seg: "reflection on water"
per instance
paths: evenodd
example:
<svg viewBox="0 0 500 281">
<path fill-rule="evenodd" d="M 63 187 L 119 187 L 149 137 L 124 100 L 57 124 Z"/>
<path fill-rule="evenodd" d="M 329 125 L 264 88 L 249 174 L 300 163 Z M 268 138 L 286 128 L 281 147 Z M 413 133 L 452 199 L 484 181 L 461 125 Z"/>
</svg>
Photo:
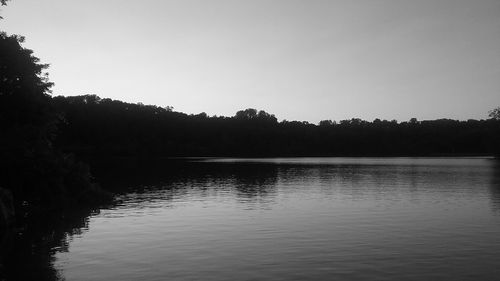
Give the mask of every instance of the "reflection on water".
<svg viewBox="0 0 500 281">
<path fill-rule="evenodd" d="M 89 210 L 83 210 L 79 212 L 70 213 L 63 215 L 56 215 L 49 213 L 39 214 L 35 213 L 25 219 L 20 228 L 4 233 L 0 233 L 0 280 L 60 280 L 64 279 L 54 267 L 55 255 L 58 252 L 67 252 L 71 238 L 75 235 L 80 235 L 88 229 L 88 217 L 92 214 L 96 215 L 97 211 L 93 213 Z"/>
<path fill-rule="evenodd" d="M 491 203 L 495 211 L 499 212 L 500 215 L 500 161 L 493 161 L 492 166 L 492 174 L 490 178 L 490 182 L 489 187 Z"/>
<path fill-rule="evenodd" d="M 464 159 L 384 158 L 295 158 L 290 159 L 206 159 L 162 165 L 108 165 L 105 173 L 98 174 L 103 184 L 120 192 L 114 205 L 98 212 L 41 220 L 31 224 L 19 234 L 4 237 L 0 256 L 3 260 L 3 278 L 10 280 L 306 280 L 338 279 L 343 280 L 494 280 L 500 273 L 500 263 L 497 258 L 500 244 L 500 164 L 492 159 L 472 158 Z"/>
</svg>

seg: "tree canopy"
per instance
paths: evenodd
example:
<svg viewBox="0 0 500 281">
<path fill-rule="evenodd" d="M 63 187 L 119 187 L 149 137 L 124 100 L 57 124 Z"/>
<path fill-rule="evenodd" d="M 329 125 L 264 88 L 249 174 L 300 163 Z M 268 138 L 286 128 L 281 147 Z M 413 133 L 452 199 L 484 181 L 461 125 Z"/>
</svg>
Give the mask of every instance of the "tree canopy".
<svg viewBox="0 0 500 281">
<path fill-rule="evenodd" d="M 405 122 L 401 122 L 377 119 L 372 122 L 356 118 L 336 122 L 329 120 L 323 120 L 317 125 L 299 121 L 278 121 L 274 115 L 261 110 L 250 108 L 238 111 L 233 117 L 214 116 L 210 117 L 205 114 L 190 115 L 165 109 L 159 106 L 129 103 L 98 97 L 93 95 L 53 98 L 54 105 L 64 116 L 65 122 L 62 126 L 57 143 L 67 151 L 72 151 L 84 157 L 90 156 L 100 158 L 105 156 L 136 157 L 205 156 L 247 156 L 251 157 L 274 156 L 421 156 L 444 155 L 490 155 L 496 152 L 495 136 L 500 136 L 500 122 L 491 119 L 461 121 L 446 119 L 419 121 L 415 118 Z"/>
<path fill-rule="evenodd" d="M 23 37 L 0 32 L 0 188 L 6 188 L 12 192 L 18 209 L 25 209 L 29 206 L 43 204 L 53 208 L 79 200 L 81 200 L 97 188 L 90 182 L 91 178 L 87 167 L 69 155 L 62 154 L 54 146 L 61 117 L 53 105 L 50 89 L 53 83 L 48 80 L 48 76 L 45 71 L 49 65 L 39 63 L 39 59 L 33 55 L 33 51 L 22 47 Z"/>
<path fill-rule="evenodd" d="M 500 120 L 500 107 L 498 107 L 494 109 L 490 111 L 489 110 L 489 115 L 488 115 L 491 119 Z"/>
<path fill-rule="evenodd" d="M 49 146 L 54 133 L 57 116 L 51 108 L 51 102 L 49 94 L 50 87 L 54 84 L 48 81 L 48 76 L 44 71 L 49 65 L 39 63 L 39 59 L 33 55 L 33 51 L 22 47 L 23 37 L 12 35 L 8 35 L 4 32 L 0 32 L 0 123 L 4 136 L 0 141 L 2 145 L 2 153 L 7 153 L 22 149 L 32 151 L 32 147 Z"/>
</svg>

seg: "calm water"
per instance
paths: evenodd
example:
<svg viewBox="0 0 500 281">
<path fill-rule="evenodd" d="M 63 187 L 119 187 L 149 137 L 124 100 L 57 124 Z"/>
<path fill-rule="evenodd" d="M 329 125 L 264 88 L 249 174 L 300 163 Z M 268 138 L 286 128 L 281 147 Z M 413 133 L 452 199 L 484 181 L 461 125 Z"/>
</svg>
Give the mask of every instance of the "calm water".
<svg viewBox="0 0 500 281">
<path fill-rule="evenodd" d="M 364 158 L 298 158 L 294 159 L 203 159 L 176 169 L 159 170 L 142 177 L 132 177 L 130 172 L 115 175 L 110 181 L 118 188 L 126 191 L 117 196 L 117 204 L 85 216 L 76 224 L 59 232 L 61 236 L 42 248 L 38 257 L 45 255 L 44 266 L 26 265 L 35 275 L 68 280 L 381 280 L 498 280 L 500 272 L 500 166 L 493 159 L 471 158 L 466 159 Z"/>
</svg>

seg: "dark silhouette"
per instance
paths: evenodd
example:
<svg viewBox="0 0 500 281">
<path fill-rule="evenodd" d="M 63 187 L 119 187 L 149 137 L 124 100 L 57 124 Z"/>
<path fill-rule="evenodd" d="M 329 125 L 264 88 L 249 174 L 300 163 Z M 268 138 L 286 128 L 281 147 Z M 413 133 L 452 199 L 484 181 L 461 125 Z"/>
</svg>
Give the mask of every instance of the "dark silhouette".
<svg viewBox="0 0 500 281">
<path fill-rule="evenodd" d="M 391 121 L 375 119 L 372 123 L 356 118 L 336 122 L 325 120 L 316 125 L 307 122 L 285 121 L 278 122 L 275 116 L 264 111 L 249 109 L 238 111 L 234 117 L 210 117 L 203 113 L 196 115 L 189 115 L 157 106 L 127 103 L 109 99 L 102 99 L 94 95 L 84 96 L 64 97 L 60 96 L 53 99 L 54 105 L 64 118 L 57 144 L 68 152 L 72 152 L 87 159 L 107 157 L 138 157 L 147 158 L 193 156 L 234 156 L 243 157 L 308 156 L 426 156 L 493 155 L 498 152 L 497 144 L 500 136 L 500 120 L 493 119 L 460 121 L 447 119 L 427 121 L 418 121 L 415 117 L 406 122 Z"/>
<path fill-rule="evenodd" d="M 67 252 L 70 240 L 73 235 L 78 235 L 86 231 L 88 223 L 88 218 L 91 214 L 95 214 L 98 212 L 85 206 L 76 210 L 62 214 L 53 212 L 40 214 L 30 213 L 28 217 L 24 218 L 25 223 L 22 228 L 0 232 L 0 280 L 10 281 L 21 280 L 44 280 L 49 281 L 64 280 L 54 265 L 56 252 Z"/>
<path fill-rule="evenodd" d="M 0 182 L 0 226 L 5 225 L 11 221 L 13 214 L 22 220 L 27 212 L 52 209 L 61 209 L 81 203 L 96 202 L 100 193 L 104 197 L 104 193 L 92 182 L 87 166 L 77 161 L 70 155 L 62 153 L 54 147 L 53 143 L 57 133 L 57 128 L 61 115 L 54 109 L 52 99 L 49 94 L 52 83 L 48 81 L 47 75 L 44 71 L 48 65 L 38 63 L 39 59 L 33 56 L 31 50 L 22 47 L 23 37 L 0 32 Z"/>
</svg>

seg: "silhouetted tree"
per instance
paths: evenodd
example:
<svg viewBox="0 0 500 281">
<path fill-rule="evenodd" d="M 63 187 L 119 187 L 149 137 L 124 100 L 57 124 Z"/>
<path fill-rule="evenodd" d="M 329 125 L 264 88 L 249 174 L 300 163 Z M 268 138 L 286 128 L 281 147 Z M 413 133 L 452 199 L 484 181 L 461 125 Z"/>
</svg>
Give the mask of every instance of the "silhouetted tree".
<svg viewBox="0 0 500 281">
<path fill-rule="evenodd" d="M 490 111 L 489 112 L 488 116 L 492 119 L 499 120 L 500 120 L 500 107 L 498 107 Z"/>
<path fill-rule="evenodd" d="M 34 56 L 32 51 L 21 46 L 25 38 L 15 35 L 8 35 L 2 31 L 0 35 L 0 181 L 0 187 L 6 188 L 13 193 L 16 208 L 23 208 L 33 206 L 42 206 L 54 208 L 66 205 L 76 201 L 91 199 L 91 194 L 99 193 L 97 187 L 91 183 L 88 168 L 71 157 L 60 153 L 53 145 L 60 117 L 52 105 L 52 100 L 49 94 L 52 83 L 48 81 L 48 77 L 45 71 L 48 65 L 40 63 L 38 58 Z"/>
<path fill-rule="evenodd" d="M 236 119 L 247 120 L 249 120 L 253 119 L 257 117 L 257 110 L 252 108 L 248 108 L 248 109 L 238 111 L 235 116 Z"/>
<path fill-rule="evenodd" d="M 3 135 L 0 141 L 0 156 L 3 160 L 2 164 L 8 166 L 14 162 L 29 158 L 35 158 L 37 154 L 46 154 L 51 148 L 51 144 L 56 128 L 57 116 L 51 108 L 48 92 L 53 83 L 48 81 L 45 71 L 48 65 L 39 63 L 39 59 L 33 56 L 31 50 L 23 48 L 20 44 L 24 41 L 23 37 L 14 35 L 10 36 L 3 32 L 0 35 L 0 127 Z"/>
<path fill-rule="evenodd" d="M 319 122 L 319 126 L 321 127 L 325 127 L 332 126 L 333 124 L 332 120 L 322 120 Z"/>
<path fill-rule="evenodd" d="M 277 123 L 277 118 L 272 114 L 270 114 L 262 110 L 260 110 L 257 115 L 257 118 L 262 121 L 267 122 L 273 123 Z"/>
</svg>

